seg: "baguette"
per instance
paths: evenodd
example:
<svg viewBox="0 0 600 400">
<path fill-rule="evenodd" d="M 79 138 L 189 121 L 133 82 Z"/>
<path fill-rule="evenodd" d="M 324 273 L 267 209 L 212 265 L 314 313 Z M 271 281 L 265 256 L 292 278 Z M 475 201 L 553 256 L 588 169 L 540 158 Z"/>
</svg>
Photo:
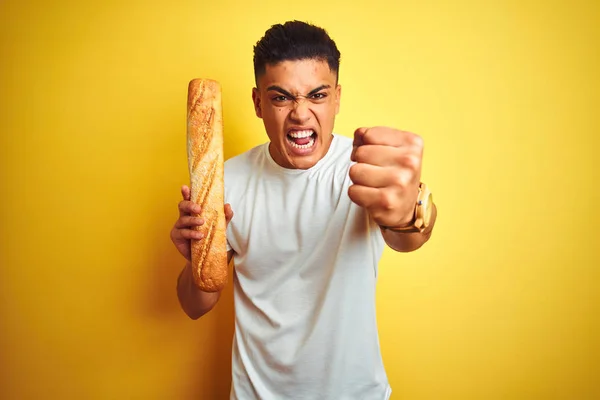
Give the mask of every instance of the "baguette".
<svg viewBox="0 0 600 400">
<path fill-rule="evenodd" d="M 224 168 L 221 88 L 218 82 L 207 79 L 195 79 L 189 82 L 187 108 L 187 152 L 190 177 L 191 201 L 201 206 L 200 217 L 204 220 L 204 224 L 195 228 L 205 234 L 202 240 L 191 239 L 191 259 L 194 282 L 202 291 L 213 292 L 221 291 L 227 282 L 228 274 L 226 239 L 226 224 L 224 212 Z"/>
</svg>

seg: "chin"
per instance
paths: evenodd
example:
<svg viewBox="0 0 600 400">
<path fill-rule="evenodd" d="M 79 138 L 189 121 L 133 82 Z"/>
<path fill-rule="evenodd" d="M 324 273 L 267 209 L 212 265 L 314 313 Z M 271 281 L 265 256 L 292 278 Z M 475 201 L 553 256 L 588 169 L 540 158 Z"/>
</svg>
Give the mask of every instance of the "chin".
<svg viewBox="0 0 600 400">
<path fill-rule="evenodd" d="M 283 139 L 280 143 L 281 154 L 285 156 L 285 164 L 289 164 L 285 167 L 299 169 L 309 169 L 318 163 L 325 155 L 329 146 L 330 142 L 323 143 L 323 139 L 316 129 L 290 129 L 285 135 Z"/>
<path fill-rule="evenodd" d="M 319 158 L 315 157 L 294 157 L 289 159 L 289 163 L 291 167 L 291 168 L 300 169 L 308 169 L 314 167 L 322 157 Z"/>
</svg>

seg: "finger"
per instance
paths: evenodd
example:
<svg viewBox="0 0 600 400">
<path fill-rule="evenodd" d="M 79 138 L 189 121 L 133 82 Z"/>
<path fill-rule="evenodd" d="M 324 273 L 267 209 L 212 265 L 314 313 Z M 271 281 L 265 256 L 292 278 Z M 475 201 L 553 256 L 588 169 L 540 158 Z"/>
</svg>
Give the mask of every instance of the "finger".
<svg viewBox="0 0 600 400">
<path fill-rule="evenodd" d="M 178 237 L 180 238 L 190 240 L 194 239 L 195 240 L 199 240 L 204 238 L 204 234 L 200 231 L 189 229 L 180 229 L 176 235 L 180 236 Z"/>
<path fill-rule="evenodd" d="M 180 242 L 184 240 L 190 240 L 192 239 L 199 240 L 204 238 L 204 234 L 202 232 L 192 229 L 177 229 L 173 228 L 173 232 L 171 236 L 174 242 Z"/>
<path fill-rule="evenodd" d="M 225 216 L 226 220 L 226 224 L 230 224 L 229 223 L 233 217 L 234 214 L 232 209 L 229 203 L 226 203 L 224 207 Z"/>
<path fill-rule="evenodd" d="M 195 213 L 195 214 L 199 214 L 201 211 L 201 207 L 193 202 L 188 200 L 182 200 L 178 205 L 179 210 L 180 214 L 180 217 L 183 216 Z"/>
<path fill-rule="evenodd" d="M 181 192 L 184 200 L 190 200 L 190 189 L 187 185 L 183 185 L 181 189 Z"/>
<path fill-rule="evenodd" d="M 380 189 L 368 187 L 360 185 L 355 185 L 350 186 L 348 190 L 348 194 L 351 200 L 358 205 L 367 209 L 378 203 L 380 198 Z"/>
<path fill-rule="evenodd" d="M 403 186 L 409 183 L 411 174 L 405 172 L 396 168 L 383 167 L 362 163 L 357 163 L 350 168 L 349 175 L 350 178 L 354 184 L 374 188 L 380 188 L 392 186 Z"/>
<path fill-rule="evenodd" d="M 369 131 L 369 128 L 365 127 L 361 127 L 357 129 L 356 129 L 354 133 L 354 137 L 353 146 L 360 146 L 364 143 L 363 139 L 365 134 Z"/>
<path fill-rule="evenodd" d="M 362 136 L 362 144 L 383 145 L 398 147 L 409 146 L 422 146 L 422 140 L 418 135 L 405 131 L 383 127 L 375 127 L 367 130 Z"/>
<path fill-rule="evenodd" d="M 421 165 L 422 155 L 416 149 L 405 147 L 399 147 L 401 148 L 381 145 L 364 145 L 356 149 L 354 156 L 355 160 L 354 161 L 358 163 L 364 163 L 384 167 L 401 167 L 416 171 L 420 170 Z"/>
<path fill-rule="evenodd" d="M 352 201 L 358 205 L 365 208 L 376 222 L 381 225 L 393 225 L 397 223 L 397 212 L 400 204 L 397 197 L 392 190 L 371 188 L 359 185 L 353 185 L 349 187 L 348 194 Z"/>
<path fill-rule="evenodd" d="M 175 225 L 176 228 L 179 229 L 199 226 L 203 225 L 205 222 L 202 218 L 198 217 L 188 216 L 181 216 L 177 221 Z"/>
</svg>

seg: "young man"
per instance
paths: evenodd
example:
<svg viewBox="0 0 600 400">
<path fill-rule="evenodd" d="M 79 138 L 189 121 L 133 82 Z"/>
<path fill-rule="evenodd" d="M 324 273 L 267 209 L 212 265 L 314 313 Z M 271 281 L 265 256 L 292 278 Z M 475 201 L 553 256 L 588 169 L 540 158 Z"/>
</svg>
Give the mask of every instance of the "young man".
<svg viewBox="0 0 600 400">
<path fill-rule="evenodd" d="M 423 142 L 417 135 L 385 127 L 357 128 L 353 140 L 332 133 L 341 95 L 338 75 L 340 54 L 334 42 L 322 28 L 295 21 L 271 27 L 255 47 L 254 62 L 256 85 L 252 92 L 256 115 L 263 120 L 269 141 L 227 161 L 225 165 L 225 190 L 229 256 L 234 258 L 235 333 L 233 347 L 231 399 L 388 399 L 391 392 L 381 358 L 375 314 L 375 291 L 378 263 L 385 244 L 398 251 L 412 251 L 423 245 L 430 237 L 437 212 L 420 181 Z M 188 215 L 198 207 L 189 201 L 189 189 L 184 186 L 182 192 L 184 199 L 179 205 L 181 215 L 171 233 L 173 242 L 188 261 L 178 280 L 178 294 L 183 310 L 192 318 L 198 318 L 213 308 L 220 294 L 200 292 L 192 283 L 190 264 L 190 240 L 198 233 L 190 229 L 203 222 Z"/>
</svg>

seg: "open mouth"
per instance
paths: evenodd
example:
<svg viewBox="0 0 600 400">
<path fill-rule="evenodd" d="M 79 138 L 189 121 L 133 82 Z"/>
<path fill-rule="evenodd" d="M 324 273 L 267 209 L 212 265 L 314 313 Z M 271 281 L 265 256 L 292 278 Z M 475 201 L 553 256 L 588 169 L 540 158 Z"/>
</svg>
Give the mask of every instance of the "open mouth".
<svg viewBox="0 0 600 400">
<path fill-rule="evenodd" d="M 309 149 L 313 147 L 316 141 L 317 134 L 312 130 L 306 130 L 296 131 L 292 130 L 287 134 L 286 138 L 289 144 L 294 148 L 300 150 L 305 150 Z"/>
</svg>

